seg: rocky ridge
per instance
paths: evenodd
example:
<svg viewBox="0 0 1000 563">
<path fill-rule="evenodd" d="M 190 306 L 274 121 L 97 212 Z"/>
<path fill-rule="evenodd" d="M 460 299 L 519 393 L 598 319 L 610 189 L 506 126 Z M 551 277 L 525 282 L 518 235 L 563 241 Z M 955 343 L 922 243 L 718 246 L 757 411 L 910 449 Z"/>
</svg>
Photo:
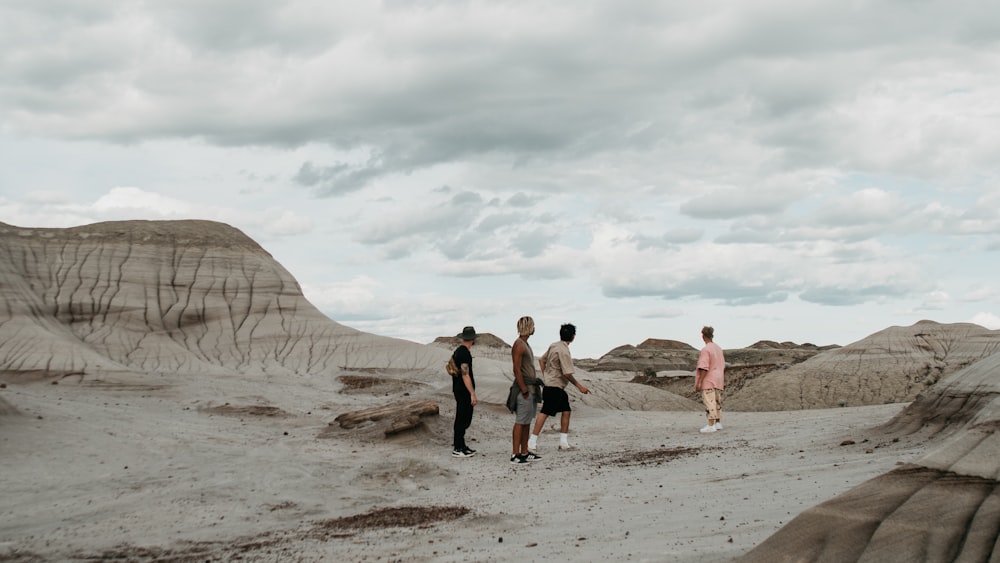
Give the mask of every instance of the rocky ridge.
<svg viewBox="0 0 1000 563">
<path fill-rule="evenodd" d="M 916 435 L 939 444 L 927 456 L 860 485 L 797 516 L 784 527 L 739 560 L 747 562 L 800 561 L 997 561 L 1000 532 L 1000 487 L 998 467 L 1000 444 L 1000 354 L 995 354 L 962 369 L 918 395 L 905 410 L 879 429 L 883 439 L 898 440 L 899 436 Z M 939 330 L 923 322 L 915 325 L 922 335 Z M 968 337 L 982 333 L 969 327 Z M 885 334 L 875 340 L 883 341 Z"/>
<path fill-rule="evenodd" d="M 909 402 L 938 382 L 949 379 L 955 373 L 1000 351 L 1000 331 L 993 331 L 971 323 L 945 324 L 924 320 L 907 327 L 890 327 L 844 347 L 824 351 L 804 361 L 761 374 L 746 381 L 741 389 L 728 394 L 727 407 L 736 410 L 789 410 Z"/>
</svg>

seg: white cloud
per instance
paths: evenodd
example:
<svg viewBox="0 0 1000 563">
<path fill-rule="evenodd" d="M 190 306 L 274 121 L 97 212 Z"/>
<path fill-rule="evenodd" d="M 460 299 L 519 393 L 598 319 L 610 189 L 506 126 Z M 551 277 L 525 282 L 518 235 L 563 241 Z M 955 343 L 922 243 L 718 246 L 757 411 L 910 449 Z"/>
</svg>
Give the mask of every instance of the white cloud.
<svg viewBox="0 0 1000 563">
<path fill-rule="evenodd" d="M 637 343 L 649 335 L 628 332 L 678 324 L 700 326 L 703 315 L 741 325 L 748 343 L 778 335 L 748 333 L 796 324 L 804 340 L 846 343 L 851 338 L 808 331 L 855 330 L 862 316 L 929 310 L 967 319 L 994 302 L 1000 227 L 1000 107 L 999 10 L 963 0 L 898 6 L 756 0 L 702 4 L 594 1 L 581 5 L 546 0 L 532 4 L 469 2 L 336 4 L 316 0 L 152 3 L 39 1 L 0 5 L 8 31 L 0 39 L 0 222 L 52 228 L 113 219 L 212 218 L 230 223 L 256 239 L 309 288 L 330 310 L 394 335 L 427 335 L 452 322 L 453 304 L 501 327 L 510 309 L 555 306 Z"/>
<path fill-rule="evenodd" d="M 134 187 L 114 187 L 106 194 L 97 199 L 90 207 L 96 214 L 105 217 L 117 217 L 162 218 L 191 217 L 195 210 L 193 206 L 189 203 L 156 193 L 147 192 Z"/>
<path fill-rule="evenodd" d="M 984 312 L 979 312 L 973 316 L 970 322 L 980 325 L 991 330 L 1000 330 L 1000 316 L 992 313 Z"/>
</svg>

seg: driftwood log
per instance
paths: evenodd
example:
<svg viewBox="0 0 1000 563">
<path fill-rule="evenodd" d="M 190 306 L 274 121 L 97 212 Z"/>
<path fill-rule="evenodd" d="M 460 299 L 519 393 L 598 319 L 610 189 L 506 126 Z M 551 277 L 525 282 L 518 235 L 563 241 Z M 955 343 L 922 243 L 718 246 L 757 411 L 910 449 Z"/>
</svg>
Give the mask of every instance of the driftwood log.
<svg viewBox="0 0 1000 563">
<path fill-rule="evenodd" d="M 384 432 L 387 436 L 418 427 L 423 424 L 423 417 L 439 415 L 439 407 L 437 402 L 422 400 L 391 403 L 391 404 L 340 414 L 335 419 L 343 429 L 351 429 L 366 421 L 374 421 L 389 420 Z"/>
</svg>

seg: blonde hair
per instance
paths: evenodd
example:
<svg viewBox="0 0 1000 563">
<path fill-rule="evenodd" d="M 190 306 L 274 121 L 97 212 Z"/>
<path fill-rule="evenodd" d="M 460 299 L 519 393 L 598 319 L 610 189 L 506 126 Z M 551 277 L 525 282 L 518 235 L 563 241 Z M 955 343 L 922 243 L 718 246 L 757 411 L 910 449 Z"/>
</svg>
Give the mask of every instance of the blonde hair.
<svg viewBox="0 0 1000 563">
<path fill-rule="evenodd" d="M 535 325 L 531 316 L 525 316 L 520 318 L 517 322 L 517 328 L 519 336 L 529 335 L 533 333 L 535 329 Z"/>
</svg>

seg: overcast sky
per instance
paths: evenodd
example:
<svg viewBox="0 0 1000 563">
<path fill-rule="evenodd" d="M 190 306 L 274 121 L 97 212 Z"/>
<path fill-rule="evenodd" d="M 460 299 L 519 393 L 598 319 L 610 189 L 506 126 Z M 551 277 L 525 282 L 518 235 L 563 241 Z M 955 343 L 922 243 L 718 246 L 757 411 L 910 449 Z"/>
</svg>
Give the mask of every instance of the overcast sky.
<svg viewBox="0 0 1000 563">
<path fill-rule="evenodd" d="M 203 218 L 227 222 L 256 240 L 299 280 L 309 300 L 336 321 L 365 331 L 425 343 L 470 324 L 512 342 L 518 316 L 531 314 L 537 321 L 536 353 L 557 338 L 561 322 L 578 325 L 575 356 L 598 357 L 616 346 L 664 337 L 700 346 L 700 326 L 711 323 L 722 347 L 744 347 L 761 339 L 846 345 L 881 329 L 926 319 L 1000 326 L 1000 4 L 978 1 L 531 1 L 95 0 L 6 0 L 0 11 L 0 221 L 27 227 L 66 227 L 107 220 Z"/>
</svg>

